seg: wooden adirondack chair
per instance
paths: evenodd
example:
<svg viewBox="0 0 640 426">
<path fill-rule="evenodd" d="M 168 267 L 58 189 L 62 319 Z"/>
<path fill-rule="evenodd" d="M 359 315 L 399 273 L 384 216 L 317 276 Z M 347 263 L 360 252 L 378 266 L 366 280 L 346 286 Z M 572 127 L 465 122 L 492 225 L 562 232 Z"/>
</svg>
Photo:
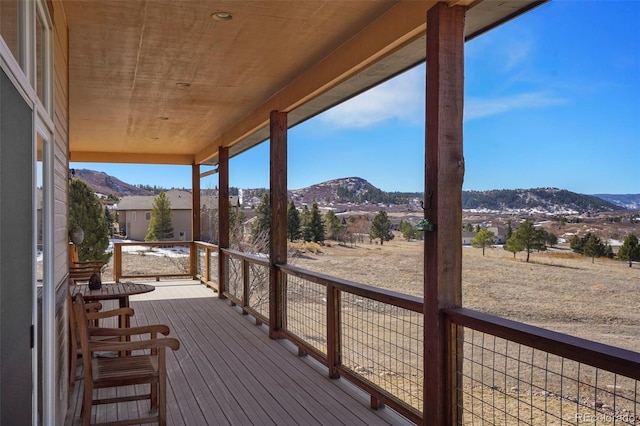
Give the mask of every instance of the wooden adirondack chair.
<svg viewBox="0 0 640 426">
<path fill-rule="evenodd" d="M 159 333 L 165 336 L 169 334 L 169 327 L 165 325 L 154 325 L 126 328 L 109 328 L 91 327 L 90 321 L 82 295 L 78 294 L 75 299 L 74 308 L 78 325 L 80 345 L 82 350 L 84 377 L 84 389 L 82 409 L 82 426 L 90 425 L 92 406 L 99 404 L 108 404 L 141 400 L 150 400 L 150 413 L 157 410 L 156 415 L 110 422 L 109 425 L 126 425 L 142 423 L 158 422 L 162 426 L 166 425 L 166 347 L 177 351 L 180 345 L 178 339 L 158 337 Z M 101 399 L 94 399 L 94 389 L 129 386 L 150 384 L 149 393 L 109 398 Z M 99 336 L 121 337 L 140 336 L 148 336 L 148 338 L 114 342 L 95 341 L 91 339 Z M 121 356 L 110 358 L 93 357 L 94 352 L 111 351 L 120 352 Z"/>
<path fill-rule="evenodd" d="M 69 323 L 69 340 L 70 344 L 69 353 L 69 390 L 74 389 L 75 381 L 83 377 L 76 375 L 77 360 L 81 357 L 78 346 L 78 325 L 73 306 L 73 301 L 71 293 L 72 287 L 69 287 L 68 299 L 69 313 L 68 311 Z M 106 311 L 102 311 L 102 304 L 98 302 L 92 302 L 90 303 L 85 303 L 85 309 L 87 314 L 87 318 L 92 326 L 99 326 L 99 321 L 102 319 L 118 317 L 117 324 L 127 324 L 126 317 L 135 315 L 133 309 L 129 308 L 122 308 Z M 121 341 L 125 339 L 120 337 L 107 337 L 102 338 L 101 340 Z"/>
</svg>

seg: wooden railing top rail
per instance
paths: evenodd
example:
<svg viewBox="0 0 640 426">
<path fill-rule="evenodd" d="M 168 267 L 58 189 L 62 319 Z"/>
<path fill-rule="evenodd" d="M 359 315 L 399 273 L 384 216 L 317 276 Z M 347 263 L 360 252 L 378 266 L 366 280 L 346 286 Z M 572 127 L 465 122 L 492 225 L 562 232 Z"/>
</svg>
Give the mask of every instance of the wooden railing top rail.
<svg viewBox="0 0 640 426">
<path fill-rule="evenodd" d="M 260 264 L 264 266 L 269 266 L 269 259 L 266 257 L 259 256 L 251 254 L 228 248 L 222 248 L 221 251 L 226 254 L 233 257 L 242 258 L 246 259 L 254 263 Z"/>
<path fill-rule="evenodd" d="M 448 308 L 443 311 L 453 323 L 502 338 L 585 364 L 589 365 L 631 378 L 640 381 L 640 353 L 548 330 L 465 308 Z"/>
<path fill-rule="evenodd" d="M 205 247 L 214 250 L 219 250 L 219 249 L 218 245 L 201 241 L 194 241 L 194 244 L 197 246 Z"/>
<path fill-rule="evenodd" d="M 136 242 L 117 242 L 113 245 L 126 246 L 189 246 L 193 244 L 193 241 L 140 241 Z"/>
<path fill-rule="evenodd" d="M 342 291 L 361 296 L 366 298 L 420 313 L 423 313 L 423 298 L 404 294 L 343 279 L 303 269 L 287 264 L 279 264 L 278 267 L 287 273 L 309 281 L 328 286 L 332 286 Z"/>
</svg>

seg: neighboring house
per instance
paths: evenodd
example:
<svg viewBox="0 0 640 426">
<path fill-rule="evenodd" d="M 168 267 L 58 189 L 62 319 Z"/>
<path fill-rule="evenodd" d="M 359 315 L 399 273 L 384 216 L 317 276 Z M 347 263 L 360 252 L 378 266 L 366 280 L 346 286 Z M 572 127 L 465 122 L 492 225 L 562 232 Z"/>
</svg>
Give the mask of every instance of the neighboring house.
<svg viewBox="0 0 640 426">
<path fill-rule="evenodd" d="M 156 196 L 126 196 L 122 198 L 115 208 L 118 214 L 118 224 L 120 231 L 125 233 L 126 237 L 133 240 L 144 240 L 147 233 Z M 170 190 L 165 192 L 171 206 L 174 235 L 173 241 L 192 241 L 192 196 L 191 192 L 179 190 Z M 218 200 L 217 196 L 202 196 L 201 201 L 201 211 L 217 210 Z M 238 196 L 230 196 L 230 206 L 238 206 Z M 217 221 L 217 215 L 212 215 L 211 219 Z M 203 227 L 206 231 L 208 228 Z"/>
<path fill-rule="evenodd" d="M 126 233 L 128 239 L 143 241 L 146 236 L 151 218 L 151 213 L 156 198 L 156 194 L 151 196 L 126 196 L 121 199 L 115 209 L 118 213 L 118 224 L 121 231 Z M 192 238 L 191 227 L 192 213 L 192 195 L 189 191 L 175 190 L 170 190 L 165 193 L 170 203 L 172 212 L 172 223 L 174 231 L 174 241 L 190 241 Z"/>
<path fill-rule="evenodd" d="M 465 245 L 471 245 L 471 240 L 475 237 L 476 233 L 476 232 L 463 231 L 462 234 L 462 244 Z"/>
<path fill-rule="evenodd" d="M 505 244 L 507 239 L 505 230 L 501 228 L 497 227 L 488 227 L 487 229 L 495 235 L 495 244 L 500 245 Z M 475 236 L 477 232 L 471 232 L 464 231 L 462 234 L 462 245 L 471 245 L 471 241 Z"/>
</svg>

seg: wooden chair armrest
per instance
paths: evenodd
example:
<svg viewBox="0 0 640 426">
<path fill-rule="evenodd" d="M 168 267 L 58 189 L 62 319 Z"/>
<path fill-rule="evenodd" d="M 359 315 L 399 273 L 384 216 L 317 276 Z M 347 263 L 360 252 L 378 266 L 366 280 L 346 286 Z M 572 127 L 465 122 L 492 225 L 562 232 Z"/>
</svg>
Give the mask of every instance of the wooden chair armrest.
<svg viewBox="0 0 640 426">
<path fill-rule="evenodd" d="M 143 326 L 126 328 L 113 328 L 93 327 L 89 328 L 89 336 L 128 336 L 144 334 L 151 334 L 153 336 L 159 333 L 167 336 L 170 332 L 169 326 L 164 325 L 151 325 L 147 326 Z"/>
<path fill-rule="evenodd" d="M 97 260 L 95 261 L 78 261 L 72 262 L 71 267 L 82 268 L 101 268 L 106 265 L 104 262 Z"/>
<path fill-rule="evenodd" d="M 119 308 L 112 310 L 107 311 L 91 312 L 87 311 L 87 319 L 91 320 L 108 318 L 112 317 L 121 316 L 133 316 L 135 311 L 131 308 Z M 84 305 L 87 306 L 89 305 Z"/>
<path fill-rule="evenodd" d="M 89 350 L 93 352 L 113 351 L 122 353 L 128 351 L 170 348 L 173 350 L 179 350 L 180 344 L 178 340 L 174 338 L 160 338 L 158 339 L 150 339 L 127 342 L 91 342 Z"/>
<path fill-rule="evenodd" d="M 96 312 L 101 310 L 102 308 L 102 304 L 99 302 L 91 302 L 89 303 L 85 303 L 85 307 L 88 313 Z"/>
</svg>

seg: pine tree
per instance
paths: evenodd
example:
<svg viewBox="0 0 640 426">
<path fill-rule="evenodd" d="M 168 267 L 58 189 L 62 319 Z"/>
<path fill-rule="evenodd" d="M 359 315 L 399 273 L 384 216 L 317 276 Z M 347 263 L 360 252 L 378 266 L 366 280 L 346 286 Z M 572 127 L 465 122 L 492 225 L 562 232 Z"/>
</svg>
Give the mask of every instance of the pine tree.
<svg viewBox="0 0 640 426">
<path fill-rule="evenodd" d="M 69 193 L 69 229 L 71 230 L 77 227 L 81 228 L 84 233 L 84 240 L 77 248 L 79 261 L 96 260 L 100 260 L 107 264 L 111 256 L 111 253 L 106 253 L 109 243 L 109 227 L 105 217 L 104 210 L 97 196 L 85 182 L 78 178 L 73 178 L 70 184 Z"/>
<path fill-rule="evenodd" d="M 342 229 L 341 222 L 332 210 L 329 210 L 324 218 L 324 228 L 327 234 L 326 237 L 329 239 L 337 240 L 340 234 Z"/>
<path fill-rule="evenodd" d="M 229 211 L 229 221 L 230 243 L 231 247 L 235 248 L 240 250 L 242 243 L 244 240 L 244 227 L 245 215 L 242 211 L 230 206 Z"/>
<path fill-rule="evenodd" d="M 313 242 L 323 242 L 325 238 L 325 231 L 323 222 L 322 217 L 320 213 L 318 204 L 314 201 L 310 212 L 309 223 L 309 228 L 311 237 Z"/>
<path fill-rule="evenodd" d="M 524 250 L 524 247 L 521 242 L 518 238 L 514 238 L 512 233 L 512 236 L 508 239 L 506 243 L 503 247 L 503 249 L 513 253 L 515 259 L 517 252 Z"/>
<path fill-rule="evenodd" d="M 628 260 L 629 264 L 631 268 L 634 261 L 640 261 L 640 242 L 638 238 L 635 234 L 629 234 L 625 239 L 617 254 L 618 258 L 622 260 Z"/>
<path fill-rule="evenodd" d="M 421 240 L 423 239 L 423 232 L 417 229 L 411 222 L 407 221 L 401 220 L 399 227 L 400 231 L 402 235 L 407 241 L 411 241 L 412 239 Z"/>
<path fill-rule="evenodd" d="M 292 242 L 300 238 L 301 234 L 300 217 L 299 213 L 293 201 L 294 200 L 290 200 L 287 211 L 287 234 L 290 241 Z"/>
<path fill-rule="evenodd" d="M 535 250 L 541 251 L 546 250 L 544 239 L 544 230 L 540 229 L 536 229 L 532 221 L 530 220 L 525 220 L 521 225 L 519 229 L 515 231 L 507 242 L 512 239 L 515 239 L 510 246 L 514 248 L 519 247 L 523 250 L 527 253 L 526 261 L 529 262 L 531 252 Z"/>
<path fill-rule="evenodd" d="M 302 210 L 300 215 L 301 219 L 301 234 L 302 238 L 305 242 L 309 242 L 313 240 L 312 231 L 310 227 L 310 222 L 311 214 L 309 210 L 307 205 L 303 205 Z"/>
<path fill-rule="evenodd" d="M 380 243 L 382 246 L 384 241 L 389 241 L 395 237 L 391 231 L 391 223 L 386 212 L 384 210 L 380 210 L 373 219 L 370 230 L 370 234 L 372 239 L 380 238 Z"/>
<path fill-rule="evenodd" d="M 595 260 L 595 257 L 613 257 L 613 250 L 608 246 L 603 243 L 601 239 L 594 234 L 589 232 L 582 237 L 575 236 L 571 239 L 570 244 L 571 249 L 575 252 L 583 255 L 592 257 L 592 264 Z"/>
<path fill-rule="evenodd" d="M 471 241 L 472 246 L 475 248 L 482 248 L 482 253 L 484 257 L 485 254 L 485 247 L 494 245 L 495 241 L 495 236 L 492 232 L 485 228 L 481 228 L 480 230 Z"/>
<path fill-rule="evenodd" d="M 160 191 L 159 195 L 155 199 L 153 207 L 152 206 L 151 217 L 147 233 L 145 237 L 145 241 L 159 241 L 170 240 L 174 238 L 174 231 L 172 223 L 172 215 L 171 204 L 164 191 Z"/>
<path fill-rule="evenodd" d="M 270 233 L 271 213 L 269 192 L 263 192 L 260 203 L 256 209 L 255 221 L 252 228 L 252 233 L 255 244 L 259 242 L 261 246 L 264 242 L 268 248 L 268 244 Z"/>
<path fill-rule="evenodd" d="M 106 220 L 109 231 L 109 238 L 113 237 L 114 231 L 114 225 L 115 219 L 108 208 L 106 206 L 104 209 L 105 220 Z"/>
<path fill-rule="evenodd" d="M 599 237 L 594 234 L 589 233 L 587 238 L 584 243 L 583 250 L 583 254 L 592 258 L 592 263 L 596 262 L 595 261 L 595 257 L 601 257 L 606 255 L 606 247 Z"/>
</svg>

